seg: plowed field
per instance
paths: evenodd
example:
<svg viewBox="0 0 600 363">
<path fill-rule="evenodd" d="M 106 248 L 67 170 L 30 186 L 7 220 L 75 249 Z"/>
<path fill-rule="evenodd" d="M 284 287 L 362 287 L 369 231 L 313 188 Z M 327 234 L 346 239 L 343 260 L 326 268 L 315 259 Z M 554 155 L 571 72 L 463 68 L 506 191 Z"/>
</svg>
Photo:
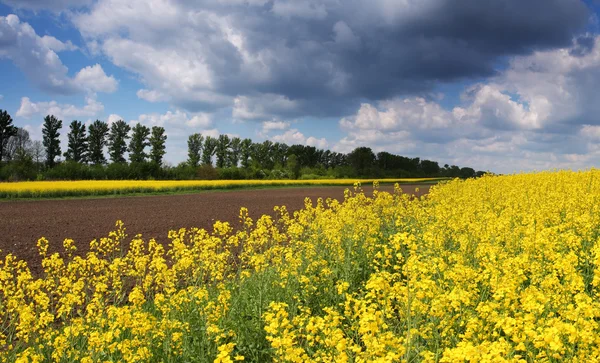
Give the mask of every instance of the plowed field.
<svg viewBox="0 0 600 363">
<path fill-rule="evenodd" d="M 123 220 L 129 237 L 141 234 L 145 239 L 154 238 L 161 243 L 168 243 L 167 233 L 173 229 L 197 227 L 211 230 L 213 222 L 218 220 L 230 222 L 235 229 L 239 223 L 239 211 L 241 207 L 247 207 L 251 217 L 255 219 L 264 214 L 273 214 L 273 207 L 285 205 L 290 212 L 304 207 L 304 197 L 310 197 L 315 203 L 318 197 L 343 199 L 343 193 L 346 187 L 303 187 L 251 190 L 240 190 L 221 192 L 207 192 L 191 194 L 88 199 L 43 200 L 31 201 L 9 201 L 0 203 L 0 258 L 11 252 L 19 258 L 27 261 L 33 273 L 39 273 L 41 269 L 36 243 L 40 237 L 46 237 L 50 243 L 49 252 L 61 250 L 64 238 L 71 238 L 75 240 L 79 254 L 84 254 L 91 240 L 105 236 L 112 230 L 117 220 Z M 417 195 L 424 195 L 429 189 L 429 185 L 400 185 L 405 193 L 415 194 L 415 188 L 419 188 Z M 393 186 L 380 186 L 382 191 L 393 191 Z M 367 195 L 372 195 L 372 188 L 366 186 L 364 190 Z"/>
</svg>

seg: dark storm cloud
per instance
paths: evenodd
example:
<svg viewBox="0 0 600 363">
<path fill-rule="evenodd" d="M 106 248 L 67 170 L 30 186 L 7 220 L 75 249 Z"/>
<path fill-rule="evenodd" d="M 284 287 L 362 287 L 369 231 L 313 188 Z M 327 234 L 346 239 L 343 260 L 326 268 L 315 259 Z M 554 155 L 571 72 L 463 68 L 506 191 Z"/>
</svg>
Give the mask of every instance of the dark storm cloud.
<svg viewBox="0 0 600 363">
<path fill-rule="evenodd" d="M 201 58 L 212 74 L 210 92 L 232 97 L 257 93 L 282 95 L 302 106 L 275 116 L 338 116 L 347 114 L 349 100 L 375 101 L 408 94 L 427 97 L 435 84 L 493 76 L 500 65 L 511 56 L 570 45 L 572 38 L 580 33 L 588 22 L 590 11 L 581 0 L 429 0 L 407 1 L 369 0 L 229 0 L 209 1 L 172 0 L 181 11 L 180 18 L 165 22 L 162 14 L 145 14 L 143 19 L 105 11 L 97 16 L 103 18 L 122 15 L 119 22 L 99 31 L 104 21 L 93 22 L 95 5 L 90 9 L 90 16 L 76 21 L 84 36 L 106 41 L 109 32 L 115 37 L 125 36 L 158 52 L 173 51 L 190 63 Z M 164 86 L 175 74 L 166 75 L 122 59 L 121 63 L 128 69 L 141 75 L 149 87 L 170 95 L 171 103 L 194 110 L 194 91 L 207 91 L 206 84 L 195 79 L 186 80 L 187 94 L 177 95 L 178 90 Z M 244 40 L 242 51 L 232 44 L 228 27 L 241 34 Z M 586 40 L 581 38 L 581 52 L 585 52 Z M 205 108 L 204 100 L 198 100 L 198 108 Z M 138 13 L 130 9 L 122 14 Z M 140 4 L 139 12 L 148 11 Z"/>
<path fill-rule="evenodd" d="M 222 7 L 221 11 L 242 11 L 234 14 L 248 39 L 248 50 L 255 53 L 268 51 L 272 56 L 267 63 L 272 75 L 266 82 L 253 84 L 235 76 L 238 68 L 235 61 L 230 62 L 230 73 L 221 79 L 222 92 L 233 94 L 248 89 L 285 95 L 293 99 L 316 99 L 325 97 L 334 101 L 354 97 L 376 100 L 403 94 L 421 94 L 428 91 L 435 82 L 482 77 L 494 75 L 498 62 L 509 56 L 526 54 L 534 51 L 570 45 L 572 39 L 587 23 L 589 11 L 583 2 L 572 0 L 515 0 L 493 1 L 469 0 L 415 2 L 410 9 L 403 9 L 401 3 L 352 1 L 342 3 L 322 2 L 327 16 L 314 17 L 282 16 L 273 12 L 275 1 L 258 7 Z M 347 30 L 346 38 L 353 39 L 354 43 L 344 42 L 343 36 L 337 38 L 335 29 L 338 22 Z M 589 50 L 590 43 L 583 37 L 578 41 L 582 52 Z"/>
</svg>

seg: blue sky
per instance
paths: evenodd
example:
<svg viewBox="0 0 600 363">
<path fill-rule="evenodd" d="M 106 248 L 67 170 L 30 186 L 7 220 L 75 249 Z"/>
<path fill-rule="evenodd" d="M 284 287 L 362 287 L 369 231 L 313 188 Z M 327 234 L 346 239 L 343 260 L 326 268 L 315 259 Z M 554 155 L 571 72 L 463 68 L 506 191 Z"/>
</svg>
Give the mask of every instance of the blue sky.
<svg viewBox="0 0 600 363">
<path fill-rule="evenodd" d="M 561 168 L 579 169 L 600 166 L 600 92 L 600 56 L 597 2 L 576 0 L 507 0 L 488 3 L 476 0 L 369 0 L 230 0 L 208 1 L 162 0 L 0 0 L 0 107 L 12 115 L 16 125 L 27 128 L 34 139 L 40 139 L 42 119 L 48 113 L 63 119 L 63 141 L 72 120 L 91 122 L 96 119 L 164 126 L 168 133 L 166 161 L 174 164 L 185 160 L 187 135 L 198 132 L 213 136 L 223 132 L 260 141 L 267 139 L 293 144 L 300 143 L 347 153 L 359 145 L 439 162 L 499 172 Z"/>
</svg>

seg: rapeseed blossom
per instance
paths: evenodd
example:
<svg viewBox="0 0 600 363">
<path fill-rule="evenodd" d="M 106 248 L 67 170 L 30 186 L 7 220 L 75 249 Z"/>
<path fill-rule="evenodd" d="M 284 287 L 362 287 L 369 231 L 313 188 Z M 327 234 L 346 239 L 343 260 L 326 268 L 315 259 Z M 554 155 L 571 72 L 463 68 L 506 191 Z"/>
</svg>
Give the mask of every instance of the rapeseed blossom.
<svg viewBox="0 0 600 363">
<path fill-rule="evenodd" d="M 283 207 L 275 207 L 275 215 L 252 219 L 249 209 L 241 208 L 239 225 L 217 222 L 212 230 L 184 229 L 170 231 L 168 245 L 139 235 L 129 238 L 121 221 L 107 237 L 90 242 L 90 253 L 78 257 L 74 240 L 65 240 L 62 254 L 48 254 L 48 244 L 56 241 L 38 240 L 44 273 L 33 277 L 26 264 L 8 253 L 0 263 L 0 362 L 82 361 L 87 362 L 127 361 L 304 362 L 458 362 L 596 361 L 600 354 L 600 172 L 592 170 L 584 172 L 551 172 L 505 176 L 485 176 L 476 180 L 455 180 L 433 187 L 427 197 L 415 198 L 399 193 L 376 192 L 372 198 L 361 193 L 360 184 L 345 193 L 344 200 L 305 201 L 305 208 L 291 214 Z"/>
<path fill-rule="evenodd" d="M 353 185 L 355 179 L 328 179 L 294 180 L 285 179 L 283 180 L 89 180 L 67 181 L 36 181 L 0 183 L 0 198 L 46 198 L 72 196 L 116 195 L 140 193 L 168 192 L 257 187 L 290 186 L 316 186 L 320 185 L 343 186 Z M 387 183 L 408 183 L 435 182 L 447 178 L 399 178 L 397 179 L 380 179 L 379 181 Z M 374 179 L 363 179 L 361 183 L 373 183 Z"/>
</svg>

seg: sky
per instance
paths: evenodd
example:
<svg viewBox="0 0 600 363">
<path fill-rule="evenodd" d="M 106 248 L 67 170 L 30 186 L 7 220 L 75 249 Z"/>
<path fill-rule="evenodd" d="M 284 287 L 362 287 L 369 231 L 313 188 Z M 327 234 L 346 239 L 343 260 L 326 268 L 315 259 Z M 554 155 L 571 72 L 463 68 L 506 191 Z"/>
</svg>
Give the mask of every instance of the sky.
<svg viewBox="0 0 600 363">
<path fill-rule="evenodd" d="M 0 108 L 9 111 L 16 126 L 27 128 L 33 139 L 41 139 L 42 118 L 49 113 L 63 120 L 63 152 L 69 123 L 74 119 L 90 123 L 97 119 L 165 127 L 168 136 L 166 162 L 173 164 L 186 160 L 188 135 L 196 132 L 213 136 L 227 134 L 257 141 L 269 140 L 348 152 L 359 146 L 456 165 L 502 173 L 560 168 L 577 169 L 600 167 L 600 2 L 594 0 L 201 0 L 0 0 Z"/>
</svg>

